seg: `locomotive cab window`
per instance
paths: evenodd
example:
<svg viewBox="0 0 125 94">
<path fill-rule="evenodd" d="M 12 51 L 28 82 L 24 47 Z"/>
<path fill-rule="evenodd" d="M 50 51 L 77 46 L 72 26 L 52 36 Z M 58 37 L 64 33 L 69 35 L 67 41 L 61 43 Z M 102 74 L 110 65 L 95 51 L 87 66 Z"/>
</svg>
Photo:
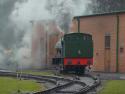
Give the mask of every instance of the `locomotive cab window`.
<svg viewBox="0 0 125 94">
<path fill-rule="evenodd" d="M 91 37 L 89 36 L 87 36 L 87 40 L 91 40 Z"/>
<path fill-rule="evenodd" d="M 91 40 L 91 36 L 85 35 L 87 36 L 83 36 L 83 40 Z"/>
</svg>

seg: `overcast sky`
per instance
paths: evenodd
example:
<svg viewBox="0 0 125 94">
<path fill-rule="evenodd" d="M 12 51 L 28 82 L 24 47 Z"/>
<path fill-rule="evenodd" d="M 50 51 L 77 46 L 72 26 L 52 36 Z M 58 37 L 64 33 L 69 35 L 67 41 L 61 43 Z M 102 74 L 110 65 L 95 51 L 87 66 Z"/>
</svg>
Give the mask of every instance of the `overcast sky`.
<svg viewBox="0 0 125 94">
<path fill-rule="evenodd" d="M 18 6 L 20 13 L 19 11 L 19 16 L 18 16 L 21 21 L 29 19 L 31 20 L 34 19 L 39 19 L 41 16 L 41 19 L 45 17 L 46 17 L 48 16 L 43 14 L 46 14 L 42 12 L 45 10 L 41 10 L 44 8 L 42 8 L 43 4 L 42 5 L 43 1 L 48 1 L 46 0 L 0 0 L 0 46 L 4 46 L 6 48 L 11 48 L 15 42 L 16 41 L 21 41 L 21 37 L 24 35 L 19 34 L 18 39 L 15 38 L 14 30 L 13 25 L 9 20 L 10 20 L 9 17 L 12 14 L 16 7 L 15 8 L 15 3 L 18 1 L 23 2 L 27 2 L 23 4 L 19 3 L 16 5 Z M 76 11 L 75 12 L 75 14 L 79 14 L 78 15 L 83 13 L 83 10 L 85 10 L 85 7 L 84 7 L 87 2 L 91 0 L 67 0 L 65 1 L 69 2 L 67 1 L 72 2 L 74 3 L 76 8 L 72 10 Z M 53 2 L 55 2 L 53 1 L 59 2 L 64 1 L 66 0 L 48 0 Z M 31 18 L 26 15 L 32 15 Z M 33 10 L 37 10 L 35 12 L 37 13 L 32 12 Z M 41 2 L 41 6 L 40 4 L 39 2 Z M 19 5 L 18 4 L 21 4 L 21 6 Z M 58 10 L 58 7 L 54 7 L 57 8 Z M 53 4 L 55 3 L 51 3 Z M 58 11 L 57 9 L 56 11 Z M 35 15 L 36 14 L 38 15 Z M 15 18 L 16 20 L 16 17 Z"/>
</svg>

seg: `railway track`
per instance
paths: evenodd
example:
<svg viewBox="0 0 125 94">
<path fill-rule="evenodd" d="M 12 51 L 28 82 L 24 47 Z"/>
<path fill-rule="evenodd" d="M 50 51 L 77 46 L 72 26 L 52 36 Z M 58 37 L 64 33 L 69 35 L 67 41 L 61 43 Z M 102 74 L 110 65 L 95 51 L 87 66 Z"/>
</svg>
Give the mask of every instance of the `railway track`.
<svg viewBox="0 0 125 94">
<path fill-rule="evenodd" d="M 38 81 L 41 82 L 43 81 L 48 82 L 54 85 L 53 86 L 53 87 L 49 89 L 44 91 L 40 91 L 32 93 L 33 94 L 84 94 L 90 91 L 100 85 L 100 79 L 98 77 L 95 79 L 96 78 L 90 75 L 86 75 L 83 77 L 88 77 L 90 80 L 90 77 L 93 81 L 94 82 L 90 85 L 85 83 L 85 81 L 82 81 L 78 79 L 70 79 L 62 77 L 54 76 L 42 76 L 27 74 L 22 74 L 21 77 L 25 79 L 33 79 Z M 4 71 L 0 72 L 0 76 L 4 76 L 15 77 L 20 76 L 16 74 L 18 73 L 13 72 L 2 72 Z"/>
</svg>

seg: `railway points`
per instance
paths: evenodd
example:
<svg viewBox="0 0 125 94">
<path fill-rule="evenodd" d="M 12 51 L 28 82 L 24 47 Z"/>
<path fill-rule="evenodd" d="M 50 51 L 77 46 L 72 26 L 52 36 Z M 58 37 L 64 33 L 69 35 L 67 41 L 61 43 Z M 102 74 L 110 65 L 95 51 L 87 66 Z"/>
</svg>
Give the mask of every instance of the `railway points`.
<svg viewBox="0 0 125 94">
<path fill-rule="evenodd" d="M 52 85 L 53 86 L 47 89 L 48 90 L 35 92 L 32 94 L 62 94 L 66 93 L 67 94 L 81 94 L 85 92 L 87 92 L 91 90 L 100 84 L 100 80 L 98 78 L 98 80 L 95 84 L 95 81 L 94 77 L 89 75 L 81 77 L 78 77 L 81 79 L 69 79 L 73 77 L 66 77 L 68 78 L 61 76 L 63 77 L 57 76 L 44 76 L 38 75 L 26 74 L 22 74 L 22 78 L 29 79 L 38 80 L 36 81 L 41 81 L 41 84 L 44 80 L 44 84 L 48 83 Z M 0 76 L 4 76 L 5 78 L 5 76 L 10 77 L 15 77 L 18 75 L 14 72 L 2 72 L 4 71 L 0 72 Z M 88 76 L 88 80 L 89 78 L 90 79 L 92 80 L 89 80 L 88 81 L 87 83 L 86 80 L 84 80 L 83 81 L 84 78 L 85 77 L 85 79 L 87 79 Z"/>
</svg>

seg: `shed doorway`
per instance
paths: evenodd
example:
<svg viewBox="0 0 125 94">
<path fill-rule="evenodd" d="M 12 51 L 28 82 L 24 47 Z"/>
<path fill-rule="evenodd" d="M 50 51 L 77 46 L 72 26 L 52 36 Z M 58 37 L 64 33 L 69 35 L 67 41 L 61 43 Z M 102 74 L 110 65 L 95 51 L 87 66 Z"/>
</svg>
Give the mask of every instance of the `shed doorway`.
<svg viewBox="0 0 125 94">
<path fill-rule="evenodd" d="M 105 37 L 105 48 L 104 52 L 105 50 L 104 61 L 105 65 L 104 63 L 105 67 L 105 72 L 110 72 L 110 68 L 111 58 L 111 53 L 110 48 L 111 50 L 110 45 L 111 38 L 110 34 L 106 34 Z"/>
</svg>

